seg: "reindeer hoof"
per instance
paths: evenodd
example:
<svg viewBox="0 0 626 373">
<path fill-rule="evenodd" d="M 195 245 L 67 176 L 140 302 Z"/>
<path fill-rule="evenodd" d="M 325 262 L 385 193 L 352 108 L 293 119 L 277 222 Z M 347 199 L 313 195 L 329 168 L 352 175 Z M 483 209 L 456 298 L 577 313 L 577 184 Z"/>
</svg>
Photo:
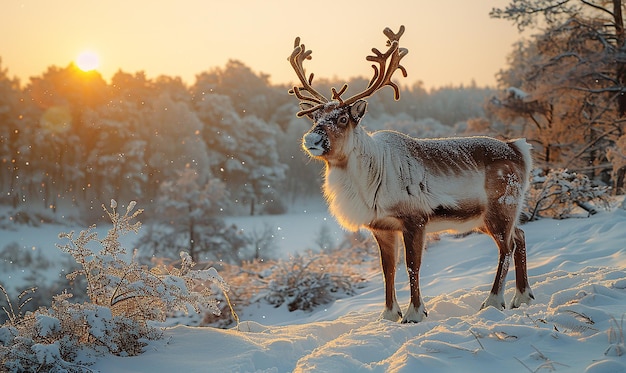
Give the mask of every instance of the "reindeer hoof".
<svg viewBox="0 0 626 373">
<path fill-rule="evenodd" d="M 523 293 L 516 289 L 516 291 L 510 305 L 510 308 L 517 308 L 523 303 L 530 305 L 532 300 L 534 300 L 534 296 L 530 288 L 527 288 Z"/>
<path fill-rule="evenodd" d="M 401 319 L 402 317 L 402 313 L 399 306 L 395 303 L 392 309 L 385 309 L 380 316 L 380 319 L 390 320 L 395 322 Z"/>
<path fill-rule="evenodd" d="M 490 294 L 487 299 L 483 302 L 481 306 L 481 310 L 491 306 L 499 310 L 504 310 L 505 308 L 505 304 L 503 296 L 489 293 Z"/>
<path fill-rule="evenodd" d="M 402 323 L 416 323 L 421 322 L 426 316 L 427 318 L 427 313 L 422 303 L 418 308 L 416 308 L 411 304 L 409 307 L 405 316 L 402 320 Z"/>
</svg>

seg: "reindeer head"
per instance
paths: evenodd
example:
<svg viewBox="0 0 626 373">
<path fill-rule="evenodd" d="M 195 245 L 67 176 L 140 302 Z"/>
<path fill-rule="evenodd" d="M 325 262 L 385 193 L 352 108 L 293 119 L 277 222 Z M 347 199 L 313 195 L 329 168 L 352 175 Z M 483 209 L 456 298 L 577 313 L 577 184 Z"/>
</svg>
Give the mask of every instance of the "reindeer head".
<svg viewBox="0 0 626 373">
<path fill-rule="evenodd" d="M 367 102 L 363 100 L 385 86 L 391 86 L 394 90 L 394 97 L 397 101 L 400 97 L 399 88 L 391 79 L 396 70 L 401 70 L 405 78 L 407 74 L 400 61 L 409 51 L 404 48 L 399 48 L 399 40 L 404 32 L 404 26 L 401 26 L 399 32 L 395 33 L 387 27 L 383 32 L 388 38 L 387 44 L 388 49 L 384 54 L 375 48 L 371 49 L 374 55 L 367 56 L 366 60 L 377 63 L 372 65 L 374 72 L 373 76 L 365 90 L 345 100 L 340 97 L 348 88 L 346 83 L 338 92 L 335 88 L 331 89 L 332 96 L 330 100 L 317 91 L 312 86 L 313 72 L 307 80 L 303 65 L 304 60 L 311 59 L 312 50 L 306 50 L 304 44 L 300 44 L 300 38 L 296 38 L 293 51 L 289 59 L 303 87 L 294 86 L 289 92 L 300 100 L 300 110 L 296 115 L 300 117 L 306 115 L 313 121 L 313 128 L 303 136 L 303 147 L 310 156 L 322 159 L 328 162 L 341 162 L 347 155 L 344 150 L 352 138 L 352 133 L 366 112 Z"/>
</svg>

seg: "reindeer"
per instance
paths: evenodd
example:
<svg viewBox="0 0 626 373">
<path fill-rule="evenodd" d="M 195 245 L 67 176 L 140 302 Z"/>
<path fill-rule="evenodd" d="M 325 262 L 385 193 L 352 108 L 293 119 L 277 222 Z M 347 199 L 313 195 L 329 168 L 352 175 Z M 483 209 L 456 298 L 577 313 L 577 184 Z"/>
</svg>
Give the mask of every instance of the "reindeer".
<svg viewBox="0 0 626 373">
<path fill-rule="evenodd" d="M 383 32 L 388 39 L 386 53 L 374 48 L 367 60 L 373 62 L 373 77 L 364 91 L 346 99 L 340 97 L 348 89 L 346 84 L 338 91 L 332 87 L 330 100 L 312 88 L 313 74 L 307 79 L 303 65 L 304 60 L 311 58 L 311 53 L 297 37 L 289 60 L 303 86 L 294 86 L 289 92 L 300 100 L 298 117 L 307 116 L 313 121 L 313 126 L 303 137 L 302 146 L 310 156 L 326 163 L 323 191 L 331 212 L 345 229 L 354 230 L 364 227 L 371 231 L 379 248 L 385 287 L 385 307 L 380 318 L 396 321 L 402 318 L 402 322 L 420 322 L 427 314 L 420 292 L 419 275 L 426 234 L 448 230 L 458 232 L 481 231 L 491 236 L 499 249 L 499 262 L 493 286 L 482 307 L 505 308 L 504 285 L 511 256 L 515 262 L 516 290 L 510 306 L 515 308 L 534 299 L 527 277 L 525 238 L 524 233 L 517 225 L 532 165 L 530 146 L 524 139 L 502 141 L 487 137 L 432 139 L 416 139 L 394 131 L 367 132 L 359 123 L 366 113 L 367 103 L 364 99 L 386 86 L 393 88 L 396 101 L 400 98 L 399 88 L 391 79 L 395 71 L 400 70 L 405 78 L 407 74 L 400 61 L 409 51 L 399 47 L 399 40 L 405 29 L 401 26 L 398 34 L 387 28 Z M 403 317 L 395 295 L 396 240 L 403 237 L 406 264 L 410 285 L 410 303 Z"/>
</svg>

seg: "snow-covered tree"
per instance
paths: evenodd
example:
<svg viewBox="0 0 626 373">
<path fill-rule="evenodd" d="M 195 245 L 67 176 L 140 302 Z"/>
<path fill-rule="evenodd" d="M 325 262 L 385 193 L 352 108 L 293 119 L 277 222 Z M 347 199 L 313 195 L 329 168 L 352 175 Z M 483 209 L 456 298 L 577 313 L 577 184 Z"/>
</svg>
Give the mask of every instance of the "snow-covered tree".
<svg viewBox="0 0 626 373">
<path fill-rule="evenodd" d="M 602 1 L 579 1 L 567 0 L 556 3 L 543 0 L 515 0 L 504 8 L 494 9 L 491 13 L 492 17 L 510 20 L 521 29 L 537 28 L 540 23 L 545 28 L 527 44 L 515 52 L 516 63 L 511 64 L 511 72 L 500 74 L 501 84 L 519 84 L 522 76 L 521 85 L 513 85 L 527 94 L 523 97 L 512 95 L 508 89 L 495 103 L 511 117 L 523 117 L 538 134 L 534 137 L 541 146 L 547 164 L 562 167 L 575 167 L 597 176 L 596 169 L 604 169 L 605 149 L 624 133 L 623 128 L 626 116 L 626 62 L 623 57 L 626 39 L 623 16 L 625 6 L 622 0 Z M 501 86 L 505 90 L 511 86 Z"/>
<path fill-rule="evenodd" d="M 180 171 L 178 179 L 165 181 L 161 184 L 155 219 L 156 226 L 143 237 L 139 245 L 143 252 L 142 256 L 157 256 L 175 258 L 181 250 L 188 251 L 194 261 L 223 260 L 230 262 L 239 262 L 239 252 L 246 244 L 244 237 L 240 235 L 235 227 L 228 227 L 219 216 L 228 204 L 228 192 L 225 185 L 219 180 L 212 177 L 206 178 L 189 166 Z"/>
<path fill-rule="evenodd" d="M 21 150 L 29 166 L 24 175 L 29 184 L 27 193 L 30 197 L 21 198 L 32 204 L 34 198 L 41 198 L 46 206 L 56 210 L 58 203 L 63 200 L 75 204 L 82 194 L 85 177 L 84 167 L 85 152 L 89 147 L 92 134 L 83 122 L 83 113 L 99 106 L 106 101 L 107 84 L 97 71 L 84 72 L 72 64 L 64 68 L 50 67 L 41 76 L 33 77 L 23 90 L 23 100 L 31 106 L 24 109 L 24 113 L 19 113 L 21 120 L 28 129 L 23 132 L 31 137 L 22 142 L 25 148 Z"/>
<path fill-rule="evenodd" d="M 214 174 L 231 187 L 231 196 L 235 203 L 240 202 L 249 204 L 251 214 L 255 213 L 255 206 L 259 203 L 263 204 L 272 202 L 277 196 L 276 189 L 285 176 L 286 165 L 279 158 L 277 139 L 281 132 L 278 125 L 269 123 L 253 115 L 247 115 L 241 116 L 236 113 L 231 98 L 224 95 L 208 93 L 200 94 L 194 98 L 194 105 L 200 119 L 204 122 L 203 137 L 210 150 L 212 167 Z"/>
<path fill-rule="evenodd" d="M 0 201 L 9 199 L 15 209 L 20 198 L 19 193 L 14 184 L 17 180 L 17 176 L 24 160 L 20 155 L 20 138 L 24 138 L 20 130 L 20 116 L 18 107 L 20 94 L 19 87 L 19 82 L 8 77 L 8 70 L 3 67 L 0 60 L 0 189 L 6 192 L 0 197 Z"/>
<path fill-rule="evenodd" d="M 215 68 L 207 72 L 202 73 L 196 76 L 196 83 L 190 88 L 194 99 L 199 100 L 204 95 L 211 93 L 223 95 L 229 97 L 232 101 L 234 112 L 242 116 L 252 114 L 268 122 L 274 113 L 273 109 L 280 106 L 286 102 L 291 101 L 289 96 L 285 93 L 286 89 L 270 85 L 269 80 L 269 75 L 262 73 L 256 73 L 249 67 L 237 60 L 229 60 L 224 67 Z"/>
<path fill-rule="evenodd" d="M 177 172 L 189 165 L 205 178 L 212 174 L 229 186 L 231 207 L 241 205 L 240 211 L 274 213 L 284 211 L 287 198 L 319 192 L 319 163 L 309 161 L 300 148 L 302 134 L 310 127 L 309 120 L 294 117 L 297 108 L 284 85 L 271 85 L 268 75 L 256 72 L 234 59 L 224 66 L 199 74 L 195 84 L 188 88 L 179 77 L 161 76 L 151 80 L 142 72 L 129 73 L 118 70 L 107 84 L 97 71 L 83 72 L 72 64 L 63 68 L 51 66 L 39 76 L 32 77 L 23 88 L 16 79 L 8 79 L 6 70 L 0 69 L 0 187 L 7 192 L 0 197 L 0 204 L 12 204 L 16 210 L 36 207 L 54 210 L 64 203 L 82 206 L 83 212 L 101 211 L 94 203 L 104 197 L 137 198 L 153 204 L 157 199 L 161 182 L 178 179 Z M 467 120 L 481 109 L 476 105 L 484 90 L 476 87 L 450 87 L 429 92 L 419 82 L 402 89 L 403 99 L 397 102 L 387 95 L 374 97 L 370 105 L 371 117 L 365 125 L 374 130 L 383 128 L 390 111 L 410 122 L 432 117 L 446 126 L 457 120 Z M 349 81 L 351 91 L 363 88 L 368 80 L 357 76 Z M 319 79 L 320 89 L 329 92 L 331 86 L 340 86 L 343 82 Z"/>
<path fill-rule="evenodd" d="M 230 175 L 230 181 L 240 188 L 240 194 L 250 205 L 250 215 L 255 215 L 255 208 L 257 204 L 265 205 L 274 203 L 279 200 L 278 187 L 285 178 L 286 165 L 279 159 L 277 138 L 280 132 L 278 126 L 267 123 L 259 118 L 252 116 L 247 116 L 242 119 L 239 135 L 237 158 L 226 162 L 225 169 Z"/>
<path fill-rule="evenodd" d="M 150 103 L 151 110 L 146 116 L 148 125 L 141 129 L 143 138 L 147 140 L 146 158 L 148 170 L 148 182 L 151 188 L 158 190 L 158 186 L 165 181 L 178 179 L 178 171 L 187 168 L 192 168 L 198 172 L 201 180 L 206 181 L 209 176 L 209 158 L 207 146 L 202 137 L 202 123 L 194 111 L 184 102 L 174 101 L 166 91 Z"/>
<path fill-rule="evenodd" d="M 86 191 L 93 200 L 101 200 L 106 196 L 114 196 L 118 198 L 143 197 L 147 179 L 145 153 L 147 145 L 147 140 L 140 137 L 140 127 L 148 125 L 144 120 L 141 109 L 131 102 L 122 100 L 116 100 L 96 110 L 85 113 L 85 122 L 93 128 L 94 145 L 88 150 L 86 162 L 88 166 L 87 185 Z"/>
</svg>

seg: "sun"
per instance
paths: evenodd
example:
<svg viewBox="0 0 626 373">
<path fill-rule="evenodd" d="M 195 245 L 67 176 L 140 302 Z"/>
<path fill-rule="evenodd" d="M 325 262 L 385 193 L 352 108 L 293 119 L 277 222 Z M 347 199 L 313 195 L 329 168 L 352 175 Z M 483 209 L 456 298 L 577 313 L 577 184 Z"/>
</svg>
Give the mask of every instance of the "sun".
<svg viewBox="0 0 626 373">
<path fill-rule="evenodd" d="M 99 67 L 99 59 L 98 55 L 94 52 L 90 50 L 85 50 L 78 55 L 76 59 L 76 64 L 81 70 L 86 72 L 94 70 Z"/>
</svg>

